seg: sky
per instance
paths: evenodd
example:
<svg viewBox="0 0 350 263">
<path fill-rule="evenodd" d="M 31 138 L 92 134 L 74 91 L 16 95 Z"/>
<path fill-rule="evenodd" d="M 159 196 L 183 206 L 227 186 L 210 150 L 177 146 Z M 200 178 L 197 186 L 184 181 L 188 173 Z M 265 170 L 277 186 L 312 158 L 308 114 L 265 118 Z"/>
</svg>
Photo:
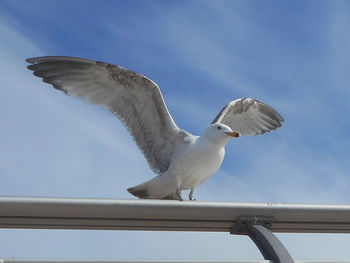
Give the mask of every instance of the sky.
<svg viewBox="0 0 350 263">
<path fill-rule="evenodd" d="M 252 97 L 271 105 L 281 113 L 285 120 L 281 129 L 265 135 L 232 139 L 226 147 L 226 156 L 221 169 L 203 185 L 197 188 L 194 195 L 197 200 L 206 201 L 303 203 L 310 204 L 350 204 L 350 145 L 349 130 L 350 96 L 349 92 L 350 76 L 350 1 L 279 1 L 275 0 L 197 1 L 112 1 L 0 0 L 0 126 L 0 196 L 39 196 L 130 199 L 134 198 L 125 189 L 150 179 L 154 175 L 137 147 L 120 121 L 107 110 L 67 96 L 44 83 L 27 69 L 25 59 L 36 56 L 59 55 L 80 57 L 117 64 L 147 76 L 159 85 L 169 110 L 179 127 L 197 135 L 201 134 L 227 102 L 242 97 Z M 0 234 L 0 258 L 105 258 L 130 259 L 263 259 L 248 237 L 217 233 L 157 232 L 138 231 L 28 230 L 1 229 Z M 303 260 L 350 259 L 349 234 L 277 234 L 294 258 Z"/>
</svg>

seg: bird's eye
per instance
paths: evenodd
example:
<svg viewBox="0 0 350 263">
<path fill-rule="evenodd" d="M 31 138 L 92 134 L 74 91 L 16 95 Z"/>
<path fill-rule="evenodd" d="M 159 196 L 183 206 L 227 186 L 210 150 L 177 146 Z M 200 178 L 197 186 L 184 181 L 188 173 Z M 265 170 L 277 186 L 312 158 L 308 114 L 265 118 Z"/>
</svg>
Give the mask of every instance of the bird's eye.
<svg viewBox="0 0 350 263">
<path fill-rule="evenodd" d="M 220 126 L 218 126 L 217 129 L 220 130 L 223 128 Z"/>
</svg>

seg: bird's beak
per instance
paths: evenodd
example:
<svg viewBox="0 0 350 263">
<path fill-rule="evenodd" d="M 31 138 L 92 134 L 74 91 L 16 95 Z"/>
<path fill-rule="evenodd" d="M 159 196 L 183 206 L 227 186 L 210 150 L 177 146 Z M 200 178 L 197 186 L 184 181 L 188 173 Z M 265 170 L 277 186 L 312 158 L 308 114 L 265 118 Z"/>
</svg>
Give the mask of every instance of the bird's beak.
<svg viewBox="0 0 350 263">
<path fill-rule="evenodd" d="M 235 131 L 231 132 L 225 132 L 228 136 L 238 138 L 236 137 L 240 137 L 240 134 L 237 132 L 233 132 Z"/>
</svg>

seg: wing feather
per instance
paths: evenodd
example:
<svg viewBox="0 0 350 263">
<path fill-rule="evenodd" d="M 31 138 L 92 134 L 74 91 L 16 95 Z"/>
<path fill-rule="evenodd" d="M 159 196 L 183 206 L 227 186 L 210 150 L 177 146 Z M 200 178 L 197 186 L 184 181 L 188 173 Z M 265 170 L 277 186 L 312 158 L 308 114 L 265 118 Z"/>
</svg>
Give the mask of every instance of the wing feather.
<svg viewBox="0 0 350 263">
<path fill-rule="evenodd" d="M 228 125 L 232 130 L 240 133 L 240 135 L 256 135 L 271 131 L 281 127 L 281 124 L 284 120 L 280 114 L 274 109 L 270 106 L 257 100 L 250 98 L 243 98 L 241 99 L 235 100 L 228 103 L 220 112 L 216 117 L 212 123 L 222 123 Z"/>
<path fill-rule="evenodd" d="M 161 173 L 167 170 L 172 155 L 176 149 L 184 140 L 189 134 L 178 127 L 168 111 L 159 88 L 153 81 L 140 74 L 130 71 L 118 66 L 106 63 L 78 58 L 66 57 L 39 57 L 26 60 L 31 64 L 27 68 L 32 70 L 34 75 L 43 79 L 44 82 L 52 84 L 54 88 L 62 91 L 67 94 L 107 108 L 120 119 L 130 132 L 138 146 L 145 156 L 151 168 L 157 173 Z"/>
</svg>

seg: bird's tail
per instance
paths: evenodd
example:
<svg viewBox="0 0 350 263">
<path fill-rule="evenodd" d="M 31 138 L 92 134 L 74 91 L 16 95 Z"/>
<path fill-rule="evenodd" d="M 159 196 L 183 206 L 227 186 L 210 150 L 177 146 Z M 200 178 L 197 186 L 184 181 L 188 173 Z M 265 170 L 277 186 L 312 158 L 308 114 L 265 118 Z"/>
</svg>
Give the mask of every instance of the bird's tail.
<svg viewBox="0 0 350 263">
<path fill-rule="evenodd" d="M 127 191 L 131 194 L 141 199 L 148 199 L 150 195 L 148 192 L 147 187 L 147 185 L 149 181 L 146 182 L 133 187 L 128 188 Z"/>
<path fill-rule="evenodd" d="M 166 178 L 163 176 L 156 176 L 156 177 L 150 180 L 136 186 L 128 188 L 127 191 L 131 194 L 141 199 L 163 199 L 174 200 L 178 199 L 178 198 L 175 192 L 177 190 L 173 189 L 169 189 L 165 183 L 163 182 L 166 182 Z"/>
</svg>

